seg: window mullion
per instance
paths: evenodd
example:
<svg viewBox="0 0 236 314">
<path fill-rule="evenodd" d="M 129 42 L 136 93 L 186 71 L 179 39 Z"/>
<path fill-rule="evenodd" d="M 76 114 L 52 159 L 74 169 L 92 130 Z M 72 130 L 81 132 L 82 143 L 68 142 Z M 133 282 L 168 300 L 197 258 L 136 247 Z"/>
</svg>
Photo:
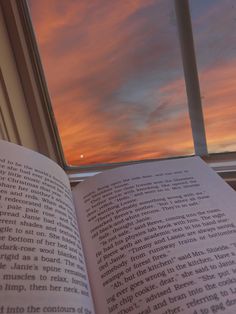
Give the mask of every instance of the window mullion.
<svg viewBox="0 0 236 314">
<path fill-rule="evenodd" d="M 190 118 L 193 137 L 195 152 L 196 156 L 197 155 L 203 156 L 208 154 L 206 140 L 205 130 L 201 100 L 200 90 L 197 70 L 195 54 L 192 31 L 191 20 L 189 8 L 188 0 L 175 0 L 175 8 L 178 27 L 179 38 L 181 49 L 186 88 L 188 100 L 189 114 Z"/>
</svg>

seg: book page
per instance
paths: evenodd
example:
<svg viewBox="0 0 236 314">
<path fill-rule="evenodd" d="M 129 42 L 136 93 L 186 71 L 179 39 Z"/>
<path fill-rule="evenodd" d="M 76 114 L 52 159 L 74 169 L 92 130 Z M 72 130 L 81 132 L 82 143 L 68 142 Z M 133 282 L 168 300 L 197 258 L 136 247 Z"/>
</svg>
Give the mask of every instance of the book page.
<svg viewBox="0 0 236 314">
<path fill-rule="evenodd" d="M 57 164 L 45 157 L 16 145 L 0 141 L 0 313 L 94 313 L 91 298 L 84 259 L 69 182 L 65 173 Z"/>
<path fill-rule="evenodd" d="M 124 314 L 131 313 L 139 314 L 158 313 L 162 314 L 191 313 L 236 313 L 236 212 L 235 208 L 236 200 L 235 192 L 199 158 L 193 157 L 173 160 L 154 162 L 124 167 L 105 172 L 80 184 L 73 192 L 78 213 L 79 225 L 87 262 L 96 313 L 101 314 L 109 313 Z"/>
</svg>

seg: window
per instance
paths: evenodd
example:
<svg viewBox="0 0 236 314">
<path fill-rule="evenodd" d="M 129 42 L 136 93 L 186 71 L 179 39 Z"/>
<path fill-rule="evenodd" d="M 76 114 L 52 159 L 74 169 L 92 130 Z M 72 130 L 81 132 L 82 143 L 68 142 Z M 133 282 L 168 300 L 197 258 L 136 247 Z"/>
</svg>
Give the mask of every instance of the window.
<svg viewBox="0 0 236 314">
<path fill-rule="evenodd" d="M 193 154 L 194 150 L 190 126 L 179 42 L 173 2 L 169 0 L 153 1 L 66 1 L 62 0 L 50 1 L 29 1 L 30 10 L 46 75 L 52 102 L 67 162 L 72 165 L 83 165 L 120 162 Z M 175 137 L 178 129 L 178 138 Z"/>
<path fill-rule="evenodd" d="M 57 130 L 53 120 L 53 116 L 50 106 L 50 99 L 48 95 L 46 86 L 31 25 L 27 8 L 26 1 L 21 1 L 1 2 L 1 8 L 5 21 L 10 43 L 12 47 L 13 58 L 19 75 L 19 80 L 23 89 L 22 99 L 25 98 L 26 105 L 25 110 L 31 132 L 34 136 L 30 139 L 25 138 L 26 131 L 21 133 L 22 127 L 15 107 L 18 101 L 10 99 L 10 103 L 14 105 L 9 112 L 9 117 L 13 114 L 12 121 L 19 120 L 12 128 L 17 136 L 15 139 L 7 133 L 8 125 L 2 117 L 5 118 L 5 113 L 1 111 L 0 124 L 2 137 L 10 136 L 9 139 L 35 149 L 47 155 L 56 160 L 62 165 L 66 166 L 65 162 L 61 153 L 60 144 L 57 140 Z M 188 149 L 184 152 L 188 154 L 193 154 L 193 141 L 196 153 L 201 154 L 201 148 L 204 153 L 204 144 L 204 124 L 199 127 L 199 123 L 195 122 L 201 121 L 201 106 L 191 106 L 191 100 L 196 100 L 190 94 L 197 89 L 188 90 L 188 102 L 183 89 L 185 89 L 181 66 L 177 43 L 177 23 L 179 28 L 180 40 L 183 55 L 191 50 L 191 44 L 186 46 L 184 38 L 185 34 L 180 32 L 185 29 L 189 30 L 189 26 L 186 27 L 186 21 L 183 20 L 187 9 L 188 12 L 188 1 L 183 0 L 181 1 L 176 0 L 175 2 L 177 9 L 177 22 L 175 18 L 174 2 L 170 1 L 158 2 L 163 5 L 162 9 L 167 13 L 163 21 L 167 17 L 168 22 L 163 31 L 163 39 L 167 38 L 175 40 L 172 42 L 166 42 L 167 47 L 169 44 L 174 55 L 169 55 L 168 62 L 175 65 L 162 78 L 164 82 L 166 78 L 171 78 L 173 82 L 182 75 L 179 85 L 172 84 L 169 89 L 167 88 L 161 90 L 164 96 L 164 102 L 167 98 L 168 102 L 173 95 L 172 104 L 176 105 L 175 97 L 179 96 L 178 106 L 174 107 L 169 107 L 164 105 L 160 108 L 158 103 L 158 109 L 166 117 L 172 121 L 171 126 L 175 125 L 174 121 L 178 121 L 177 124 L 181 126 L 185 126 L 184 132 L 188 142 Z M 212 154 L 207 158 L 211 165 L 221 172 L 227 178 L 234 178 L 235 160 L 235 153 L 225 153 L 223 154 Z M 210 118 L 211 110 L 207 109 L 213 106 L 207 101 L 209 97 L 202 86 L 204 78 L 204 67 L 199 60 L 200 52 L 203 44 L 198 45 L 202 36 L 200 36 L 196 43 L 196 49 L 199 75 L 202 89 L 201 94 L 203 105 L 203 112 L 208 114 L 207 120 L 211 122 Z M 194 34 L 197 39 L 196 26 L 199 26 L 198 20 L 201 15 L 205 2 L 201 1 L 190 1 Z M 121 84 L 122 88 L 120 95 L 128 97 L 132 97 L 136 93 L 132 93 L 127 92 L 135 89 L 143 81 L 137 76 L 140 80 L 134 80 L 128 85 L 129 89 Z M 6 95 L 10 96 L 10 90 L 11 84 L 5 80 L 7 74 L 3 73 L 5 86 L 8 94 L 2 93 L 4 100 L 7 100 Z M 97 170 L 105 168 L 97 166 L 80 167 L 80 172 L 91 170 Z M 190 106 L 191 125 L 193 132 L 193 140 L 190 131 L 190 124 L 187 118 L 188 108 L 182 104 L 188 104 Z M 172 147 L 175 141 L 171 142 L 179 128 L 171 130 L 174 135 L 166 145 L 161 145 L 167 147 Z M 165 155 L 153 150 L 154 155 L 151 155 L 149 150 L 146 158 L 154 158 Z M 150 133 L 153 137 L 153 142 L 161 133 L 165 134 L 168 130 L 165 127 L 156 134 Z M 190 81 L 186 71 L 189 71 L 189 64 L 184 64 L 185 78 L 188 86 Z M 211 9 L 214 5 L 223 4 L 219 1 L 207 1 L 207 7 Z M 173 150 L 170 155 L 182 154 L 180 145 L 178 148 Z M 185 120 L 178 119 L 174 120 L 174 115 L 177 111 L 180 117 L 185 115 Z M 212 141 L 207 133 L 210 150 L 212 153 Z M 139 11 L 138 15 L 141 21 L 145 20 L 141 11 Z M 158 92 L 161 84 L 157 79 L 156 85 Z M 142 128 L 143 122 L 137 119 L 138 125 Z M 164 122 L 161 118 L 158 122 L 158 128 Z M 227 144 L 228 150 L 234 149 L 234 146 Z M 140 159 L 134 153 L 132 160 Z M 140 93 L 138 100 L 143 97 L 142 91 L 138 90 Z M 78 172 L 77 168 L 72 168 L 71 172 Z M 159 10 L 150 10 L 153 15 Z M 155 56 L 151 55 L 151 61 L 155 60 Z M 195 112 L 196 107 L 200 107 L 200 111 Z M 155 2 L 147 1 L 148 6 Z M 209 126 L 206 122 L 206 129 L 208 133 Z M 149 80 L 150 85 L 148 87 L 152 86 L 153 81 Z M 227 2 L 229 9 L 232 2 Z M 156 119 L 154 114 L 149 119 Z M 83 152 L 80 153 L 80 158 L 83 162 L 82 158 Z M 116 166 L 113 164 L 105 166 L 110 167 Z M 135 34 L 135 26 L 131 27 Z M 156 78 L 155 71 L 153 71 L 153 77 Z M 179 143 L 183 142 L 183 138 L 180 138 Z M 1 126 L 7 126 L 5 131 Z M 185 57 L 184 62 L 190 61 Z M 112 114 L 107 110 L 106 115 Z M 139 2 L 145 6 L 144 1 Z M 148 88 L 144 95 L 150 91 Z M 165 60 L 165 56 L 159 60 Z M 160 62 L 164 69 L 164 63 Z M 230 140 L 233 140 L 233 132 Z M 210 83 L 206 79 L 205 83 Z M 169 33 L 168 26 L 171 28 Z M 147 46 L 143 45 L 143 49 Z M 232 60 L 228 57 L 228 61 Z M 64 7 L 61 7 L 62 12 Z M 154 70 L 156 69 L 153 64 Z M 173 108 L 177 109 L 172 111 Z M 200 29 L 200 35 L 202 34 Z M 63 2 L 68 3 L 69 1 Z"/>
<path fill-rule="evenodd" d="M 192 16 L 193 32 L 195 43 L 199 77 L 206 130 L 208 151 L 211 153 L 236 151 L 236 134 L 235 130 L 236 120 L 236 88 L 235 90 L 236 82 L 236 49 L 236 37 L 235 30 L 236 4 L 234 0 L 220 1 L 210 0 L 212 1 L 198 1 L 190 0 L 190 8 Z"/>
</svg>

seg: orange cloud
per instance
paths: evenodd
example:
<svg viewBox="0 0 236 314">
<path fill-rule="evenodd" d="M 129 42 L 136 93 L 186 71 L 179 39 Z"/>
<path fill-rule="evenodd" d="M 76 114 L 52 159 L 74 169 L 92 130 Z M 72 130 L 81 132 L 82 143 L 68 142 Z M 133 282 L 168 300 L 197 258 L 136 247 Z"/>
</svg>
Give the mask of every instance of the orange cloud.
<svg viewBox="0 0 236 314">
<path fill-rule="evenodd" d="M 203 98 L 202 100 L 205 120 L 208 148 L 209 152 L 236 151 L 236 137 L 235 133 L 236 127 L 236 109 L 235 105 L 236 97 L 236 93 L 235 89 L 236 83 L 235 71 L 236 67 L 236 59 L 229 62 L 220 64 L 220 65 L 204 70 L 200 72 L 200 80 L 202 88 L 202 94 Z"/>
<path fill-rule="evenodd" d="M 185 89 L 176 33 L 176 27 L 170 24 L 168 19 L 169 9 L 168 2 L 151 0 L 147 1 L 74 1 L 42 0 L 40 1 L 30 1 L 33 19 L 56 118 L 66 159 L 69 164 L 77 165 L 147 159 L 188 154 L 193 154 L 193 146 Z M 235 111 L 233 103 L 235 81 L 230 63 L 202 70 L 200 79 L 203 87 L 203 100 L 208 142 L 210 150 L 218 151 L 232 147 Z"/>
</svg>

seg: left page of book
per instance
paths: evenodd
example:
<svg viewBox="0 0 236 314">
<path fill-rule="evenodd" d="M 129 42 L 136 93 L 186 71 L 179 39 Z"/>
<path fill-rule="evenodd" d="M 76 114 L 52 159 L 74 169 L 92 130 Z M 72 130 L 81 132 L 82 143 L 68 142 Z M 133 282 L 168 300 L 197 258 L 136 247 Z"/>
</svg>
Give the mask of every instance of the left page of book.
<svg viewBox="0 0 236 314">
<path fill-rule="evenodd" d="M 11 143 L 0 141 L 0 313 L 94 313 L 92 300 L 80 237 L 68 178 L 62 169 L 51 160 L 39 154 Z"/>
</svg>

